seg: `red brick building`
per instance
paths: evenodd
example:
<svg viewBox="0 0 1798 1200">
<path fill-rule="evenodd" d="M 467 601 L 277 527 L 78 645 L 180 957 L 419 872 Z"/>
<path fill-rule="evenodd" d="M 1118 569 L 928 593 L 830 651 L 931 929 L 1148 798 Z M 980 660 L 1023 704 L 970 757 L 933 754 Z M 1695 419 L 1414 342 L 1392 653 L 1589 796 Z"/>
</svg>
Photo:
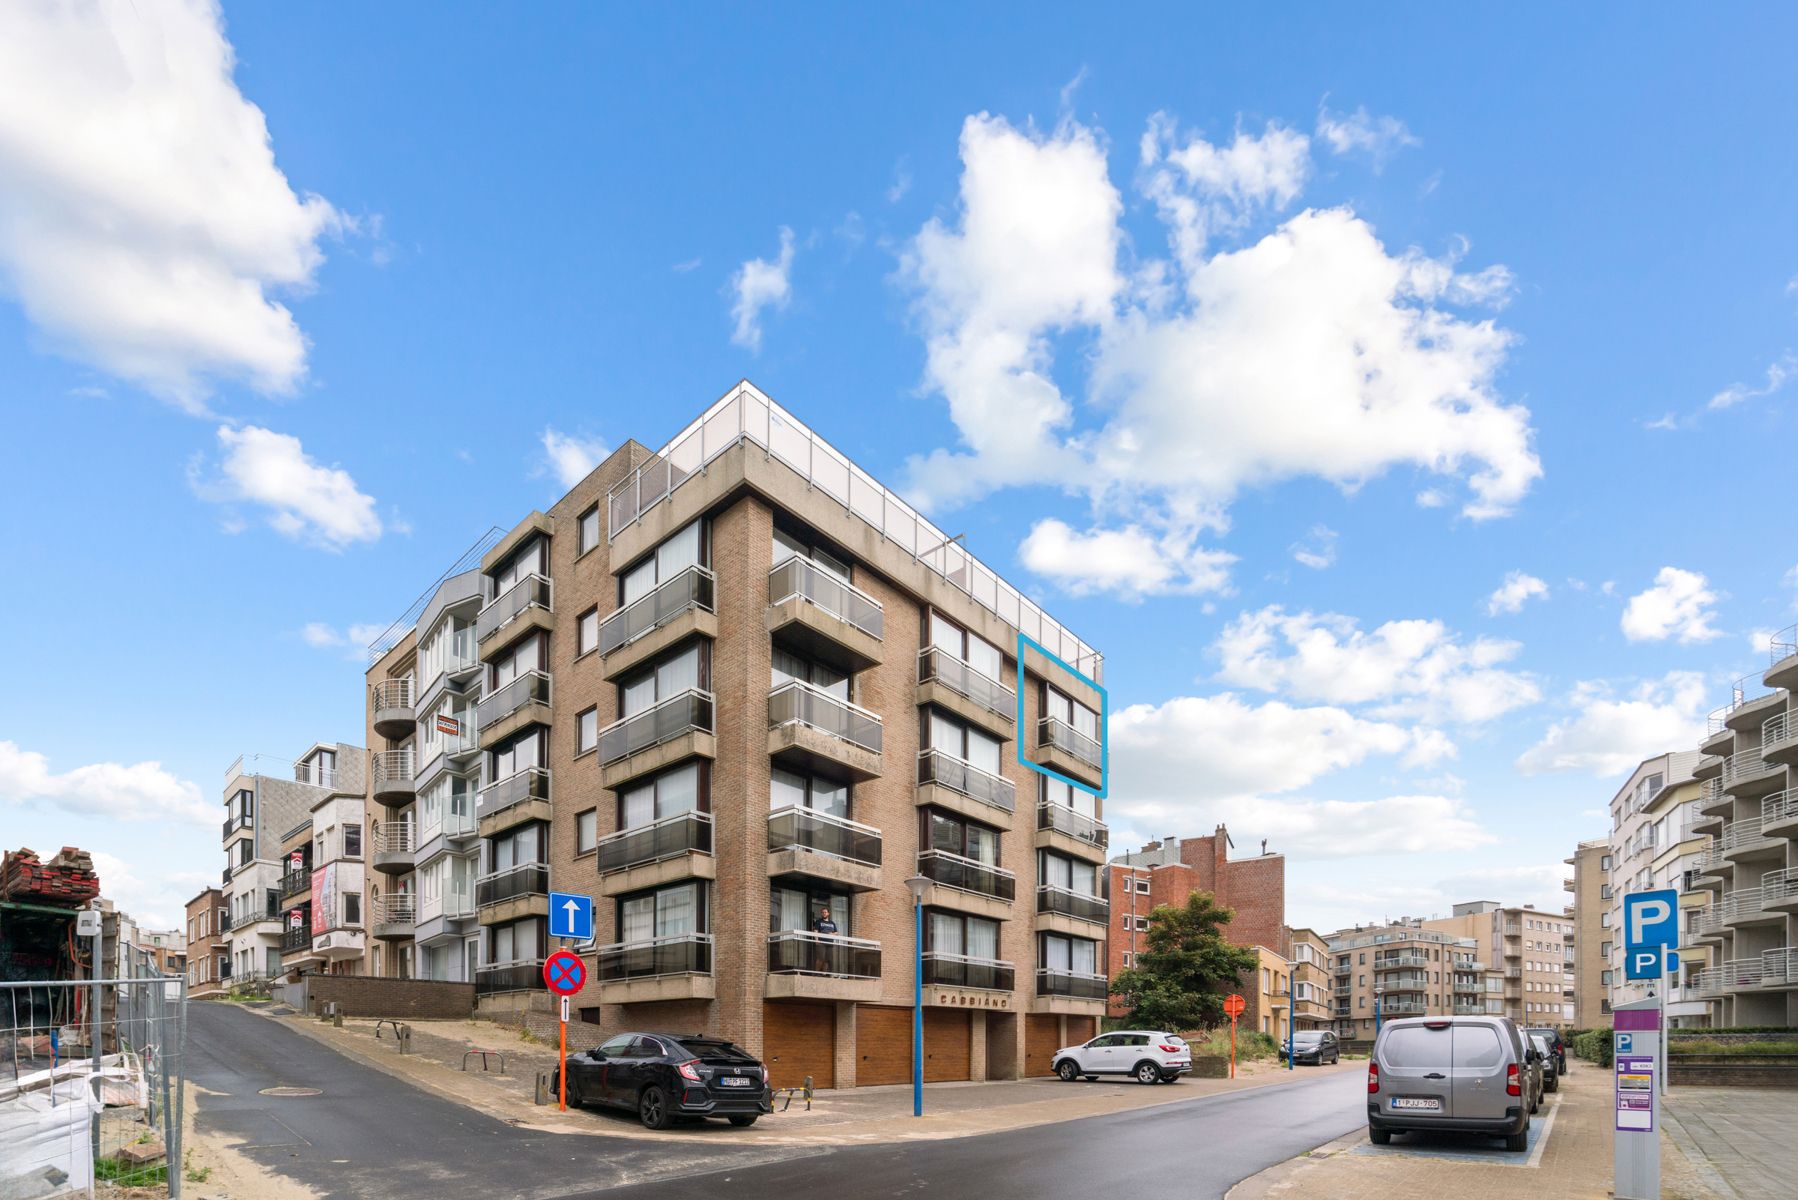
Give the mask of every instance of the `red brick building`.
<svg viewBox="0 0 1798 1200">
<path fill-rule="evenodd" d="M 1183 905 L 1193 891 L 1211 892 L 1220 906 L 1232 909 L 1235 914 L 1225 933 L 1236 946 L 1263 946 L 1285 957 L 1290 956 L 1285 923 L 1284 886 L 1284 856 L 1264 851 L 1254 858 L 1230 859 L 1232 845 L 1226 827 L 1218 824 L 1213 835 L 1188 839 L 1168 838 L 1148 843 L 1141 850 L 1113 858 L 1107 868 L 1110 905 L 1108 976 L 1133 965 L 1135 952 L 1146 947 L 1147 915 L 1158 905 Z M 1109 1011 L 1122 1016 L 1124 1009 L 1114 997 Z"/>
</svg>

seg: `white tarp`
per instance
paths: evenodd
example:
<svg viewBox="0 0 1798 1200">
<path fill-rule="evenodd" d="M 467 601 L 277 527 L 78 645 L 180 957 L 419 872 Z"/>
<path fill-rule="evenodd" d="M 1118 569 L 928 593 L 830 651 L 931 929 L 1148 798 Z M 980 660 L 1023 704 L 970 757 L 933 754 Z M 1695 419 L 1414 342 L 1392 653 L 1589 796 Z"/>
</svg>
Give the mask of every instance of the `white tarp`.
<svg viewBox="0 0 1798 1200">
<path fill-rule="evenodd" d="M 0 1104 L 0 1200 L 37 1200 L 79 1192 L 85 1193 L 91 1182 L 93 1165 L 90 1138 L 90 1120 L 101 1108 L 85 1073 L 64 1077 L 60 1069 L 54 1082 L 45 1071 L 43 1084 L 14 1092 Z"/>
</svg>

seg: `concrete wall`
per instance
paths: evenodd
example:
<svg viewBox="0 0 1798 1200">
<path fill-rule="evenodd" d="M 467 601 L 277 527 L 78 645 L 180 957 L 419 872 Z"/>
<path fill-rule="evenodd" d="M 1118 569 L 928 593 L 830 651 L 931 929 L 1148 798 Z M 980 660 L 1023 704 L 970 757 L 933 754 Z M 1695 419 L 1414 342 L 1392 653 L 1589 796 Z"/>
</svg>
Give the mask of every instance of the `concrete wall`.
<svg viewBox="0 0 1798 1200">
<path fill-rule="evenodd" d="M 417 1019 L 452 1019 L 472 1017 L 474 1009 L 473 983 L 386 978 L 361 975 L 306 975 L 297 984 L 287 985 L 283 993 L 288 1003 L 310 1013 L 315 1005 L 336 1002 L 344 1015 L 362 1017 L 409 1017 Z"/>
</svg>

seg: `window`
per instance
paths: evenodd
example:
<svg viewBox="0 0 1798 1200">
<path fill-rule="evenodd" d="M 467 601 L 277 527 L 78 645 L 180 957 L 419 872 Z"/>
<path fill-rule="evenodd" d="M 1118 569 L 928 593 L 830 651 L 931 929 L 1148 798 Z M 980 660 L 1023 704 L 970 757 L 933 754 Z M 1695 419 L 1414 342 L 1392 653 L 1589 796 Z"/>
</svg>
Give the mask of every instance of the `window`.
<svg viewBox="0 0 1798 1200">
<path fill-rule="evenodd" d="M 779 687 L 795 680 L 808 684 L 839 699 L 848 700 L 850 696 L 849 676 L 835 667 L 807 659 L 776 645 L 772 653 L 771 687 Z"/>
<path fill-rule="evenodd" d="M 655 550 L 619 575 L 619 602 L 621 607 L 635 602 L 671 580 L 689 567 L 706 565 L 707 549 L 703 522 L 695 521 L 668 537 Z"/>
<path fill-rule="evenodd" d="M 985 640 L 964 630 L 935 611 L 928 614 L 928 644 L 965 663 L 981 674 L 996 682 L 1002 681 L 1003 655 L 998 648 Z"/>
<path fill-rule="evenodd" d="M 541 918 L 529 918 L 509 924 L 491 927 L 488 962 L 497 964 L 529 961 L 540 957 L 545 943 Z"/>
<path fill-rule="evenodd" d="M 808 560 L 818 567 L 847 583 L 851 582 L 849 564 L 816 544 L 776 527 L 772 537 L 772 566 L 777 566 L 789 558 L 797 556 Z"/>
<path fill-rule="evenodd" d="M 1606 854 L 1601 856 L 1601 870 L 1608 872 L 1612 869 L 1612 855 Z"/>
<path fill-rule="evenodd" d="M 952 853 L 991 866 L 999 865 L 1000 838 L 997 830 L 941 810 L 929 809 L 923 815 L 925 848 Z"/>
<path fill-rule="evenodd" d="M 597 605 L 580 614 L 577 620 L 577 643 L 576 647 L 577 657 L 597 649 L 600 621 Z"/>
<path fill-rule="evenodd" d="M 600 520 L 599 507 L 597 503 L 582 513 L 578 519 L 577 534 L 577 553 L 584 553 L 598 544 L 600 536 Z"/>
<path fill-rule="evenodd" d="M 360 926 L 362 920 L 361 911 L 361 894 L 354 892 L 344 892 L 342 900 L 343 922 L 345 926 L 354 927 Z"/>
<path fill-rule="evenodd" d="M 1134 879 L 1135 889 L 1139 894 L 1149 894 L 1150 890 L 1150 880 L 1145 877 L 1137 877 Z"/>
<path fill-rule="evenodd" d="M 969 764 L 988 774 L 996 776 L 1000 774 L 1002 742 L 955 718 L 949 716 L 933 708 L 929 710 L 923 731 L 927 749 L 940 751 Z"/>
<path fill-rule="evenodd" d="M 709 686 L 709 642 L 700 639 L 626 679 L 619 686 L 621 716 L 628 718 L 689 690 L 707 690 Z"/>
<path fill-rule="evenodd" d="M 1123 951 L 1121 957 L 1121 962 L 1123 967 L 1129 970 L 1133 965 L 1133 954 L 1128 951 Z"/>
<path fill-rule="evenodd" d="M 832 816 L 848 819 L 851 814 L 851 785 L 824 777 L 799 773 L 776 766 L 771 773 L 770 808 L 803 807 Z"/>
<path fill-rule="evenodd" d="M 1146 932 L 1149 928 L 1149 920 L 1145 917 L 1138 916 L 1133 918 L 1135 931 L 1140 932 Z"/>
<path fill-rule="evenodd" d="M 597 839 L 597 810 L 591 809 L 576 815 L 576 855 L 589 853 L 596 849 Z"/>
<path fill-rule="evenodd" d="M 1600 919 L 1601 927 L 1607 928 L 1611 928 L 1611 915 L 1609 911 L 1605 911 L 1600 914 Z"/>
<path fill-rule="evenodd" d="M 962 955 L 972 958 L 994 960 L 999 958 L 999 923 L 983 918 L 931 910 L 926 923 L 926 951 L 939 954 Z"/>
<path fill-rule="evenodd" d="M 701 932 L 703 928 L 703 896 L 700 883 L 687 883 L 631 897 L 621 898 L 619 902 L 619 927 L 621 940 L 626 943 L 640 942 Z"/>
<path fill-rule="evenodd" d="M 253 860 L 253 839 L 246 838 L 236 842 L 237 854 L 236 866 L 240 867 L 248 865 Z"/>
<path fill-rule="evenodd" d="M 360 858 L 362 853 L 362 826 L 358 824 L 345 824 L 343 831 L 343 853 L 345 858 Z"/>
<path fill-rule="evenodd" d="M 576 719 L 577 755 L 596 749 L 598 738 L 598 719 L 597 708 L 588 708 L 578 714 Z"/>
<path fill-rule="evenodd" d="M 546 576 L 546 543 L 541 536 L 533 535 L 529 540 L 503 562 L 492 574 L 496 597 L 502 594 L 519 581 L 533 575 Z"/>
<path fill-rule="evenodd" d="M 1097 943 L 1091 940 L 1055 934 L 1043 934 L 1040 939 L 1039 954 L 1040 965 L 1046 970 L 1089 975 L 1097 975 Z"/>
<path fill-rule="evenodd" d="M 510 740 L 490 753 L 489 778 L 495 782 L 507 779 L 519 772 L 544 765 L 544 737 L 541 729 L 535 728 Z"/>
<path fill-rule="evenodd" d="M 521 676 L 545 668 L 543 636 L 539 633 L 525 638 L 492 665 L 492 686 L 496 690 L 509 684 Z"/>
<path fill-rule="evenodd" d="M 1039 855 L 1039 875 L 1042 884 L 1080 893 L 1084 895 L 1097 896 L 1098 880 L 1097 867 L 1090 863 L 1070 859 L 1044 850 Z"/>
<path fill-rule="evenodd" d="M 777 886 L 771 887 L 770 910 L 770 932 L 809 931 L 825 910 L 829 911 L 840 935 L 852 937 L 850 896 L 846 893 L 830 891 L 819 883 L 805 887 Z"/>
<path fill-rule="evenodd" d="M 1099 736 L 1098 727 L 1098 716 L 1095 711 L 1074 701 L 1064 693 L 1045 683 L 1043 698 L 1043 716 L 1059 720 L 1077 732 L 1097 741 Z"/>
<path fill-rule="evenodd" d="M 1601 984 L 1606 987 L 1612 986 L 1613 980 L 1613 971 L 1608 969 L 1601 971 Z"/>
<path fill-rule="evenodd" d="M 701 763 L 690 762 L 618 792 L 618 828 L 622 830 L 635 829 L 678 814 L 694 811 L 704 811 L 709 807 L 707 793 L 708 776 Z"/>
</svg>

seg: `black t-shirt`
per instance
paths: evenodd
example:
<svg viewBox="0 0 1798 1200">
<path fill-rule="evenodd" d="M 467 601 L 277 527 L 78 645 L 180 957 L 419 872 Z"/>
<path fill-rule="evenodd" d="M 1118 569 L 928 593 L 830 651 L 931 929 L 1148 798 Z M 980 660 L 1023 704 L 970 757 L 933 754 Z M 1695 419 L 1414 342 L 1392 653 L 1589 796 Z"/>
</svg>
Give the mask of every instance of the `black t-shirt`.
<svg viewBox="0 0 1798 1200">
<path fill-rule="evenodd" d="M 813 931 L 820 934 L 833 935 L 838 933 L 838 927 L 830 918 L 826 917 L 817 920 L 814 924 Z"/>
</svg>

